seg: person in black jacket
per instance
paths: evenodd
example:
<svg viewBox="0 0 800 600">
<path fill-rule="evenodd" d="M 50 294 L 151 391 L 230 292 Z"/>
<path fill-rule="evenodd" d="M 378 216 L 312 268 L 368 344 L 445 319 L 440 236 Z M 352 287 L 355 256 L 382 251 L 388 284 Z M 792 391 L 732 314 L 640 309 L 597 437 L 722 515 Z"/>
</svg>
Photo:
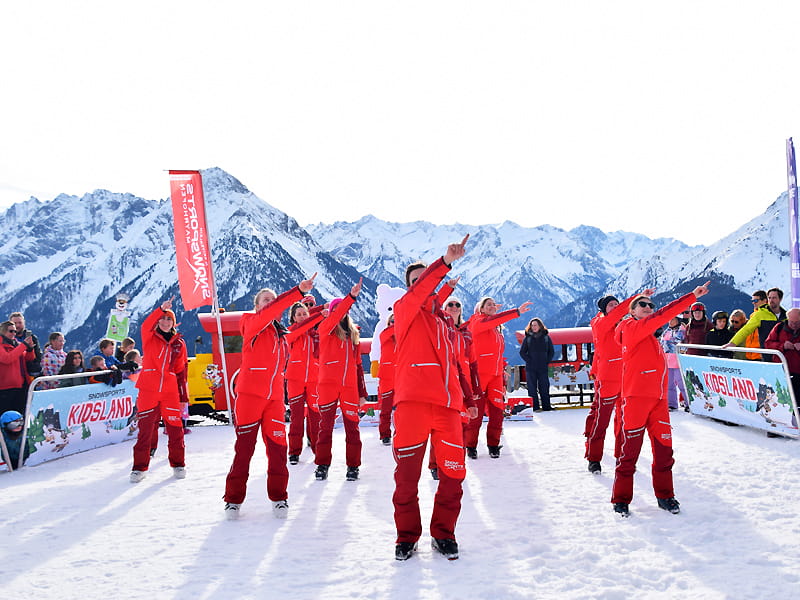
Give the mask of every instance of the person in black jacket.
<svg viewBox="0 0 800 600">
<path fill-rule="evenodd" d="M 554 356 L 554 348 L 547 330 L 540 318 L 533 318 L 526 327 L 525 336 L 520 349 L 520 355 L 525 362 L 526 376 L 528 394 L 531 398 L 534 412 L 541 410 L 548 411 L 553 410 L 550 404 L 548 363 L 552 361 Z"/>
<path fill-rule="evenodd" d="M 706 334 L 706 345 L 717 346 L 722 346 L 728 343 L 735 333 L 728 327 L 729 316 L 726 312 L 722 310 L 713 312 L 711 320 L 714 328 Z M 733 358 L 733 352 L 717 351 L 709 351 L 708 355 L 713 357 L 726 358 Z"/>
</svg>

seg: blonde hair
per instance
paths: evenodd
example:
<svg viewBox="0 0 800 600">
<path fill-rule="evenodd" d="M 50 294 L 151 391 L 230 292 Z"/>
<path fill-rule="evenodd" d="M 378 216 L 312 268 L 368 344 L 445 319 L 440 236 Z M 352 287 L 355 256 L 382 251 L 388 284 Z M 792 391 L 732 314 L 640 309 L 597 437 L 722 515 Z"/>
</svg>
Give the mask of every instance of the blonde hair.
<svg viewBox="0 0 800 600">
<path fill-rule="evenodd" d="M 334 330 L 335 335 L 341 340 L 345 342 L 348 337 L 348 334 L 354 345 L 357 346 L 360 341 L 360 331 L 348 314 L 345 315 L 337 324 Z M 342 325 L 345 323 L 346 327 Z"/>
<path fill-rule="evenodd" d="M 270 288 L 263 288 L 257 292 L 253 299 L 254 309 L 258 309 L 258 301 L 261 295 L 268 292 L 272 294 L 277 297 L 277 293 Z"/>
<path fill-rule="evenodd" d="M 456 326 L 460 326 L 464 323 L 463 312 L 463 308 L 464 304 L 456 295 L 450 295 L 445 302 L 445 306 L 451 302 L 457 302 L 462 306 L 459 309 L 459 313 L 457 321 L 454 319 Z"/>
</svg>

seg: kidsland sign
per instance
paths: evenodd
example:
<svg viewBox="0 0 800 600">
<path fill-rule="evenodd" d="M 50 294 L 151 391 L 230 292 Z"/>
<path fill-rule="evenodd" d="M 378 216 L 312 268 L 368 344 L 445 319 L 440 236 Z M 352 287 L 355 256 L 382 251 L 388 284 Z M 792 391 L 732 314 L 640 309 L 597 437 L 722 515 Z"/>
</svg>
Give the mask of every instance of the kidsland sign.
<svg viewBox="0 0 800 600">
<path fill-rule="evenodd" d="M 64 456 L 135 438 L 137 434 L 136 406 L 137 390 L 131 381 L 125 379 L 121 384 L 111 387 L 102 383 L 82 385 L 33 392 L 27 431 L 27 439 L 31 454 L 25 464 L 33 465 Z"/>
<path fill-rule="evenodd" d="M 800 434 L 798 430 L 798 415 L 794 404 L 788 371 L 784 363 L 776 363 L 708 357 L 693 355 L 679 354 L 678 359 L 693 414 L 710 417 L 720 420 L 761 429 L 778 434 L 797 438 Z"/>
</svg>

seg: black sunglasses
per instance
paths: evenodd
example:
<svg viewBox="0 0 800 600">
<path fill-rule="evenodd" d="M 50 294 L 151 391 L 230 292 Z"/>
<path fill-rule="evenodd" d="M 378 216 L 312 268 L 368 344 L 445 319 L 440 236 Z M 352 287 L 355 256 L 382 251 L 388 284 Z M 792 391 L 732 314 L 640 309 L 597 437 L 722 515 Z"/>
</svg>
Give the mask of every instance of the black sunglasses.
<svg viewBox="0 0 800 600">
<path fill-rule="evenodd" d="M 761 299 L 751 299 L 751 301 L 754 305 L 755 304 L 761 301 Z"/>
<path fill-rule="evenodd" d="M 447 307 L 452 307 L 461 308 L 461 304 L 458 302 L 448 302 L 447 305 Z"/>
<path fill-rule="evenodd" d="M 641 300 L 637 302 L 638 306 L 643 308 L 648 307 L 652 309 L 655 309 L 655 304 L 651 302 L 648 302 Z"/>
</svg>

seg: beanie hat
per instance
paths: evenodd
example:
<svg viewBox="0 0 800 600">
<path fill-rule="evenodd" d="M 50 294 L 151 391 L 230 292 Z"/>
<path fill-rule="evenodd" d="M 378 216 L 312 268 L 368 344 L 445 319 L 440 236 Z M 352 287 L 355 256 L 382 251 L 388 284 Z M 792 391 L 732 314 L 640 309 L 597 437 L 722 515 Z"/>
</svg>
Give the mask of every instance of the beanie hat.
<svg viewBox="0 0 800 600">
<path fill-rule="evenodd" d="M 606 308 L 609 303 L 613 300 L 619 302 L 617 298 L 612 295 L 608 295 L 599 299 L 597 303 L 599 309 L 606 315 Z"/>
<path fill-rule="evenodd" d="M 172 319 L 173 321 L 173 327 L 176 323 L 177 325 L 177 320 L 175 314 L 171 309 L 166 309 L 168 310 L 163 311 L 162 318 L 164 317 L 168 317 Z"/>
<path fill-rule="evenodd" d="M 329 314 L 333 313 L 333 312 L 338 304 L 342 302 L 343 298 L 335 298 L 330 301 L 328 308 Z"/>
<path fill-rule="evenodd" d="M 305 304 L 308 302 L 311 302 L 312 306 L 316 306 L 316 300 L 313 295 L 309 294 L 305 294 L 301 301 L 301 302 Z"/>
</svg>

